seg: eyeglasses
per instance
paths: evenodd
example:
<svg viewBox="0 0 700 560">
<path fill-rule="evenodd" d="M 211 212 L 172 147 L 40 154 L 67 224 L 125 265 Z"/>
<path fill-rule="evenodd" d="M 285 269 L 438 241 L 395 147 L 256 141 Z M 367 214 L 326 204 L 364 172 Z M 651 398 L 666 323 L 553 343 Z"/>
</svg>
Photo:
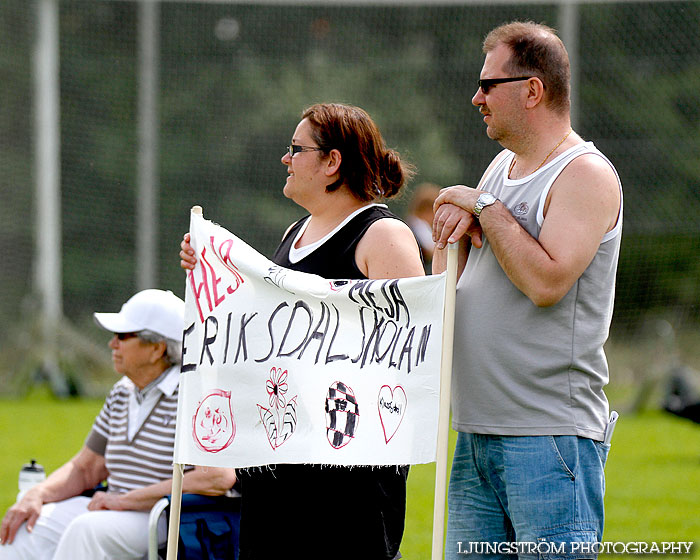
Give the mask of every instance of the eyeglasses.
<svg viewBox="0 0 700 560">
<path fill-rule="evenodd" d="M 297 153 L 312 151 L 324 151 L 320 148 L 316 147 L 312 147 L 297 145 L 292 144 L 286 147 L 291 158 Z"/>
<path fill-rule="evenodd" d="M 505 83 L 528 80 L 533 77 L 529 76 L 524 76 L 522 77 L 494 78 L 488 79 L 480 79 L 478 82 L 479 87 L 480 87 L 484 94 L 488 94 L 492 87 L 498 84 Z"/>
<path fill-rule="evenodd" d="M 137 335 L 139 334 L 131 332 L 133 333 L 114 333 L 114 335 L 119 339 L 117 340 L 123 341 L 132 338 L 139 336 Z"/>
</svg>

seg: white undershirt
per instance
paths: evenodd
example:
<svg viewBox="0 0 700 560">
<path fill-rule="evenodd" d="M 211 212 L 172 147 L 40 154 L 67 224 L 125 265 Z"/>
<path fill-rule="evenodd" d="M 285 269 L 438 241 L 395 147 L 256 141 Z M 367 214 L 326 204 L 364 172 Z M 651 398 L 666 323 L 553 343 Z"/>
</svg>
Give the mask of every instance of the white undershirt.
<svg viewBox="0 0 700 560">
<path fill-rule="evenodd" d="M 289 261 L 292 263 L 297 263 L 321 246 L 358 214 L 372 207 L 378 206 L 387 208 L 387 204 L 372 203 L 358 209 L 349 215 L 335 228 L 320 240 L 296 249 L 296 245 L 307 228 L 310 218 L 307 218 L 297 234 L 290 248 L 289 255 Z"/>
</svg>

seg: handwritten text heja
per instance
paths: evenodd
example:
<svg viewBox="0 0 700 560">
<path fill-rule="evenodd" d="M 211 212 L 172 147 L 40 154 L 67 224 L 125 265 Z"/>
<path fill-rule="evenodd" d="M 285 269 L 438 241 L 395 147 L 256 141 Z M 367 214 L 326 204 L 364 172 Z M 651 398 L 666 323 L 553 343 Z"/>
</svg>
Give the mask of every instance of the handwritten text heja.
<svg viewBox="0 0 700 560">
<path fill-rule="evenodd" d="M 227 295 L 231 295 L 244 283 L 244 279 L 231 259 L 230 254 L 234 242 L 231 238 L 220 242 L 217 249 L 214 236 L 210 236 L 209 247 L 214 256 L 227 270 L 230 282 L 226 288 L 219 287 L 223 277 L 216 275 L 215 267 L 210 262 L 207 253 L 207 247 L 202 248 L 197 267 L 201 273 L 201 279 L 197 285 L 194 271 L 188 271 L 188 278 L 194 297 L 201 323 L 205 321 L 201 303 L 201 297 L 205 296 L 210 313 L 223 302 Z"/>
<path fill-rule="evenodd" d="M 312 306 L 306 301 L 298 300 L 292 303 L 284 301 L 278 304 L 267 317 L 256 311 L 227 314 L 224 325 L 214 315 L 208 316 L 198 329 L 195 322 L 184 331 L 182 372 L 195 370 L 200 365 L 236 363 L 252 360 L 259 363 L 281 358 L 295 358 L 327 363 L 344 360 L 361 368 L 370 363 L 376 363 L 408 373 L 425 360 L 432 325 L 402 324 L 367 306 L 357 305 L 357 321 L 345 320 L 335 305 L 319 301 Z M 251 339 L 257 341 L 254 348 L 248 343 Z"/>
</svg>

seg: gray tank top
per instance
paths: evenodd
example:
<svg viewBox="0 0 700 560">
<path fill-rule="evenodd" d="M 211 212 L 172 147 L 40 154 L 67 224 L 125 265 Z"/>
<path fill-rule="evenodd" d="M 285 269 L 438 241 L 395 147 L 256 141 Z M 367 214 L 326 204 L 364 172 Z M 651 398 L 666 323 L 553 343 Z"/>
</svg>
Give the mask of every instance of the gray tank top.
<svg viewBox="0 0 700 560">
<path fill-rule="evenodd" d="M 514 286 L 502 270 L 486 239 L 481 249 L 472 248 L 464 271 L 457 285 L 456 340 L 454 352 L 452 398 L 453 428 L 463 432 L 506 435 L 575 435 L 602 441 L 608 415 L 608 402 L 603 390 L 608 381 L 608 368 L 603 346 L 607 338 L 613 309 L 616 272 L 622 228 L 622 205 L 617 224 L 604 238 L 592 262 L 563 299 L 553 307 L 539 308 Z M 574 146 L 531 175 L 517 180 L 506 178 L 514 154 L 504 150 L 481 187 L 498 197 L 516 219 L 534 238 L 538 238 L 543 220 L 543 207 L 551 185 L 568 163 L 582 154 L 596 154 L 612 165 L 590 142 Z"/>
</svg>

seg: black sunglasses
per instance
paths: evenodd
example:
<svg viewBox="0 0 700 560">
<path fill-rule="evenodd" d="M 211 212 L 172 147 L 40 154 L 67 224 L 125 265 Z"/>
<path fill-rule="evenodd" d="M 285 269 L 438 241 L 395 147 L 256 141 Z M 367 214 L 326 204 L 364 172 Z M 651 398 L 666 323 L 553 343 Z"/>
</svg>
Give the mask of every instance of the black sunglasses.
<svg viewBox="0 0 700 560">
<path fill-rule="evenodd" d="M 139 334 L 131 332 L 133 333 L 114 333 L 114 335 L 119 339 L 117 340 L 123 341 L 132 338 L 139 336 L 137 335 Z"/>
<path fill-rule="evenodd" d="M 488 94 L 492 87 L 498 84 L 505 83 L 528 80 L 533 76 L 524 76 L 522 77 L 494 78 L 488 79 L 480 79 L 478 82 L 479 87 L 480 87 L 484 94 Z"/>
<path fill-rule="evenodd" d="M 323 151 L 321 148 L 304 146 L 300 145 L 296 145 L 293 144 L 286 147 L 291 158 L 297 153 L 312 151 Z"/>
</svg>

